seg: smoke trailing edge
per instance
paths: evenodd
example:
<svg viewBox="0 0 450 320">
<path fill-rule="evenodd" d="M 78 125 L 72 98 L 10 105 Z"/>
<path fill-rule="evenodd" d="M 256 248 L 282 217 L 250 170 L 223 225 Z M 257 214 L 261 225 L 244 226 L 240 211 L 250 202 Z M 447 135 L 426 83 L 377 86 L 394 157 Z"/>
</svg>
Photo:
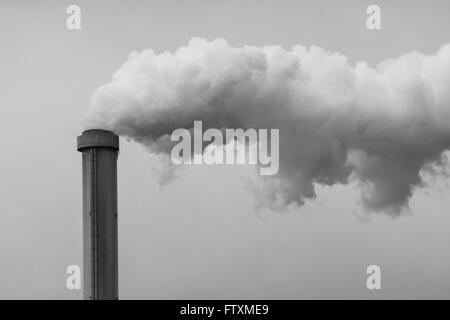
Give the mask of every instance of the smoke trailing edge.
<svg viewBox="0 0 450 320">
<path fill-rule="evenodd" d="M 441 156 L 450 146 L 450 44 L 443 45 L 435 54 L 428 55 L 412 52 L 393 59 L 388 59 L 373 68 L 363 61 L 352 65 L 344 55 L 327 51 L 314 45 L 308 49 L 298 44 L 288 51 L 279 46 L 256 47 L 252 46 L 232 47 L 223 38 L 212 41 L 193 37 L 187 45 L 172 52 L 155 53 L 152 49 L 130 53 L 127 61 L 114 73 L 111 81 L 97 89 L 93 94 L 85 128 L 104 128 L 143 144 L 152 152 L 170 153 L 170 133 L 177 128 L 192 128 L 194 120 L 202 120 L 204 128 L 280 128 L 280 171 L 276 176 L 263 179 L 263 187 L 258 191 L 265 204 L 276 208 L 292 203 L 302 204 L 305 200 L 315 197 L 314 183 L 329 185 L 345 184 L 352 180 L 359 181 L 362 203 L 367 210 L 397 215 L 406 207 L 414 189 L 422 185 L 421 170 L 433 165 L 442 166 Z"/>
</svg>

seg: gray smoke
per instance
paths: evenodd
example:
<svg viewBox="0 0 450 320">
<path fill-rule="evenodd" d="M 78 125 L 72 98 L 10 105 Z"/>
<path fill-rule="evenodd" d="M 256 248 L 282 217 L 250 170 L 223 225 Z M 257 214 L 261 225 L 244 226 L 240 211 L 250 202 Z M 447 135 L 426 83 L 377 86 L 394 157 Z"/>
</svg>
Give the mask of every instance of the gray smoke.
<svg viewBox="0 0 450 320">
<path fill-rule="evenodd" d="M 105 128 L 143 144 L 153 152 L 170 153 L 169 136 L 177 128 L 192 128 L 193 120 L 202 120 L 204 128 L 280 128 L 280 170 L 277 175 L 265 179 L 264 197 L 271 206 L 282 206 L 295 202 L 301 205 L 305 199 L 315 197 L 314 184 L 345 184 L 354 178 L 360 183 L 362 202 L 368 210 L 399 214 L 406 206 L 414 188 L 422 185 L 421 170 L 432 165 L 442 166 L 443 152 L 450 148 L 450 44 L 444 45 L 434 56 L 414 52 L 384 61 L 374 69 L 363 62 L 351 64 L 345 56 L 313 46 L 309 49 L 297 45 L 288 51 L 279 46 L 254 47 L 250 46 L 235 48 L 222 39 L 210 41 L 193 37 L 187 45 L 172 52 L 155 53 L 152 49 L 131 53 L 123 66 L 114 73 L 111 82 L 100 87 L 93 95 L 86 128 Z"/>
</svg>

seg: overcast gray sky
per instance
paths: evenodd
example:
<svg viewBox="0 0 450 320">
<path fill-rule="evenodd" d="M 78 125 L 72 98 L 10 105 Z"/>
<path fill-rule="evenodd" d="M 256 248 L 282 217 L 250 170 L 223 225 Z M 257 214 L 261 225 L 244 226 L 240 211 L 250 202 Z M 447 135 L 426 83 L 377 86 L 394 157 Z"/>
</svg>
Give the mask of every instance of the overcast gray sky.
<svg viewBox="0 0 450 320">
<path fill-rule="evenodd" d="M 415 50 L 429 55 L 450 41 L 450 1 L 196 1 L 4 1 L 0 2 L 0 139 L 0 255 L 0 298 L 81 298 L 82 291 L 69 291 L 65 286 L 67 265 L 82 265 L 81 156 L 76 150 L 76 136 L 80 134 L 91 95 L 101 85 L 109 81 L 113 72 L 122 65 L 131 51 L 151 48 L 158 52 L 186 45 L 191 37 L 224 38 L 233 46 L 278 44 L 288 49 L 294 44 L 315 45 L 347 55 L 352 63 L 363 60 L 373 66 L 382 61 Z M 365 215 L 358 203 L 358 192 L 354 186 L 318 187 L 318 198 L 301 207 L 292 206 L 281 212 L 255 211 L 253 195 L 240 179 L 253 169 L 248 167 L 194 167 L 181 171 L 178 179 L 162 189 L 158 183 L 158 160 L 139 145 L 122 139 L 119 161 L 119 290 L 120 298 L 293 298 L 450 298 L 450 199 L 450 184 L 443 178 L 431 179 L 429 186 L 416 191 L 410 202 L 411 213 L 394 219 L 382 214 Z M 382 31 L 368 31 L 365 24 L 367 5 L 377 3 L 382 9 Z M 382 291 L 368 291 L 365 285 L 366 267 L 371 264 L 380 265 L 382 272 Z M 82 30 L 70 31 L 66 28 L 66 7 L 71 4 L 80 5 L 82 12 Z"/>
</svg>

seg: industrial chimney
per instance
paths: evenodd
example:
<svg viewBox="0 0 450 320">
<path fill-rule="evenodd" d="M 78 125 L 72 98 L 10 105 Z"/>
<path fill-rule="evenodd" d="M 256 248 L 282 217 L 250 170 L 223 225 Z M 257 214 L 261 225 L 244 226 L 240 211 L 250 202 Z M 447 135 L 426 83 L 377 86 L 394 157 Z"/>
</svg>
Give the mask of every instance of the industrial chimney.
<svg viewBox="0 0 450 320">
<path fill-rule="evenodd" d="M 83 281 L 84 299 L 105 300 L 118 299 L 118 245 L 117 200 L 117 160 L 119 149 L 119 137 L 110 131 L 94 129 L 85 131 L 77 139 L 77 150 L 83 153 L 82 159 L 83 181 Z"/>
</svg>

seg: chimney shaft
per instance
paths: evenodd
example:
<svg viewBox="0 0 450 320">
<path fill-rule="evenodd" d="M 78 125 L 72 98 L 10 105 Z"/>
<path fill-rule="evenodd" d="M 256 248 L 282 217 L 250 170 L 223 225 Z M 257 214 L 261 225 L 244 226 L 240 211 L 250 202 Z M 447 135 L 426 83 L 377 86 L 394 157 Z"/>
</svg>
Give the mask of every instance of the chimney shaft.
<svg viewBox="0 0 450 320">
<path fill-rule="evenodd" d="M 117 160 L 119 149 L 119 140 L 118 136 L 109 131 L 93 129 L 85 131 L 77 139 L 77 150 L 83 153 L 82 159 L 83 181 L 83 285 L 84 299 L 103 300 L 118 299 L 118 244 L 117 201 Z"/>
</svg>

